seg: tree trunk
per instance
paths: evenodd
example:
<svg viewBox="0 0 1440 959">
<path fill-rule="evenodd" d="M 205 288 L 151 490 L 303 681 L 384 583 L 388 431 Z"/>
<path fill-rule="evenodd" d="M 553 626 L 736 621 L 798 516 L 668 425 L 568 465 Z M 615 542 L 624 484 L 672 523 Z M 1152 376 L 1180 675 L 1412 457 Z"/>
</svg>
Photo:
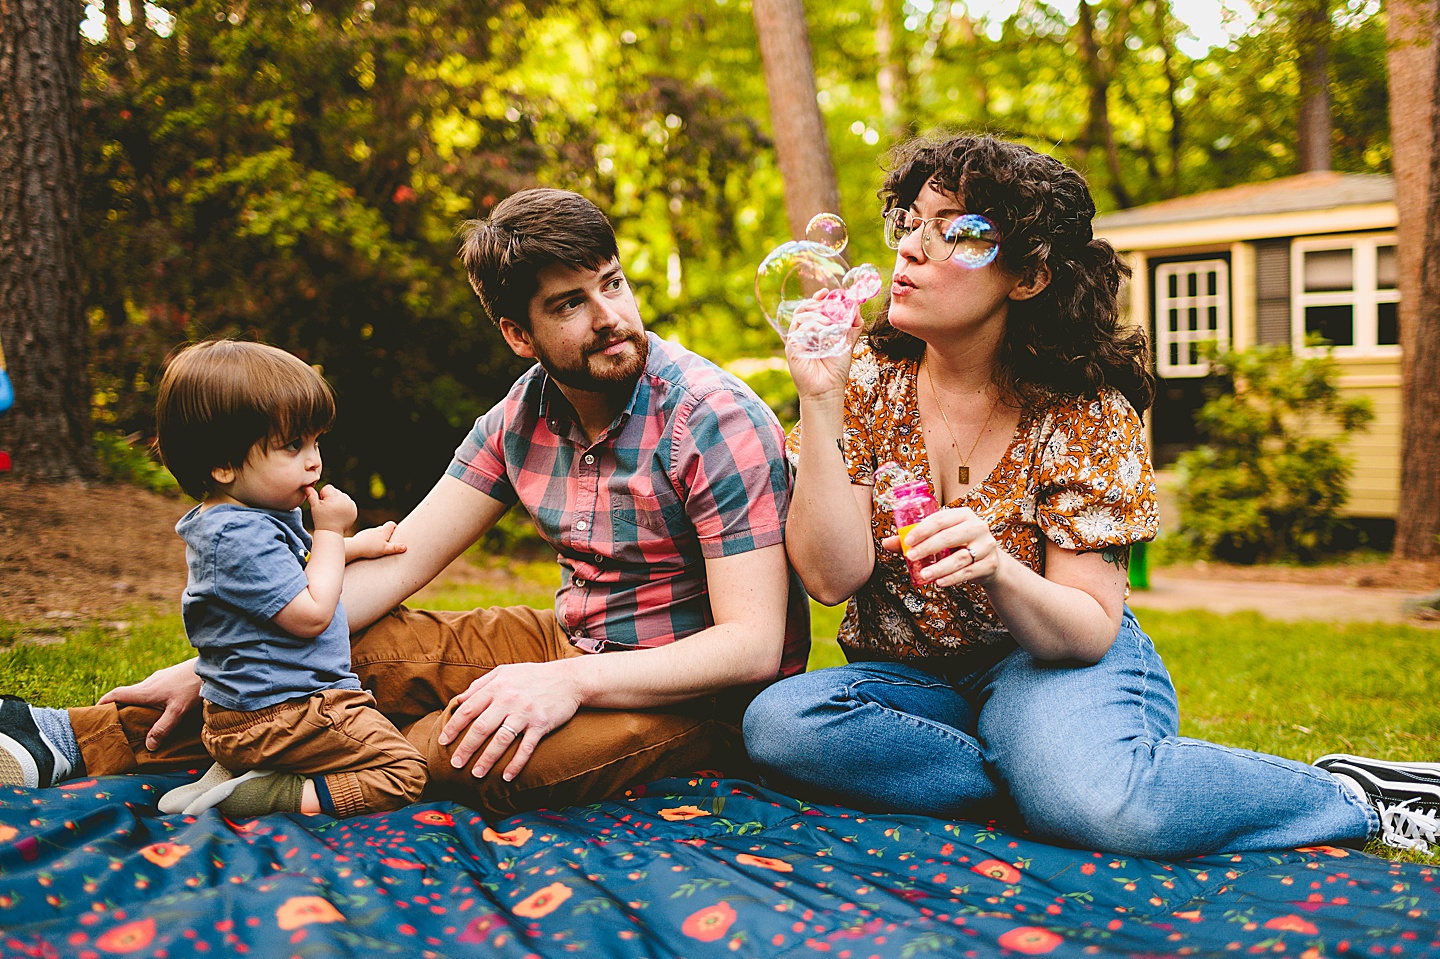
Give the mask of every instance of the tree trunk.
<svg viewBox="0 0 1440 959">
<path fill-rule="evenodd" d="M 873 0 L 872 9 L 876 17 L 875 42 L 878 65 L 877 80 L 882 121 L 887 135 L 900 139 L 908 133 L 910 120 L 909 70 L 903 23 L 904 0 Z"/>
<path fill-rule="evenodd" d="M 1331 168 L 1332 121 L 1329 82 L 1329 51 L 1332 31 L 1329 0 L 1310 0 L 1297 15 L 1297 42 L 1300 58 L 1300 109 L 1297 126 L 1297 149 L 1300 172 L 1323 171 Z"/>
<path fill-rule="evenodd" d="M 1156 30 L 1163 58 L 1163 66 L 1170 119 L 1170 127 L 1167 144 L 1169 149 L 1168 174 L 1166 180 L 1168 193 L 1172 196 L 1178 196 L 1180 191 L 1180 174 L 1183 146 L 1183 116 L 1179 101 L 1179 87 L 1174 68 L 1175 52 L 1173 32 L 1175 25 L 1169 0 L 1157 0 L 1154 9 L 1156 21 Z"/>
<path fill-rule="evenodd" d="M 1109 72 L 1101 57 L 1095 30 L 1094 13 L 1087 0 L 1079 0 L 1077 23 L 1080 35 L 1080 44 L 1086 61 L 1089 92 L 1089 113 L 1087 122 L 1086 137 L 1090 149 L 1103 151 L 1110 178 L 1111 194 L 1119 208 L 1127 208 L 1133 205 L 1133 200 L 1123 182 L 1117 144 L 1108 111 Z"/>
<path fill-rule="evenodd" d="M 826 131 L 816 98 L 816 84 L 802 0 L 754 0 L 753 11 L 765 73 L 778 161 L 785 188 L 785 204 L 790 232 L 796 238 L 803 238 L 809 219 L 821 212 L 840 213 L 838 185 Z"/>
<path fill-rule="evenodd" d="M 1408 559 L 1440 556 L 1440 402 L 1440 313 L 1440 182 L 1440 152 L 1433 148 L 1433 130 L 1440 129 L 1436 108 L 1440 101 L 1440 64 L 1435 45 L 1440 42 L 1440 15 L 1433 0 L 1391 0 L 1387 33 L 1390 108 L 1397 204 L 1399 211 L 1398 247 L 1401 297 L 1399 307 L 1402 348 L 1402 380 L 1400 504 L 1394 547 L 1395 556 Z"/>
<path fill-rule="evenodd" d="M 13 452 L 15 475 L 32 479 L 65 480 L 94 476 L 97 470 L 91 447 L 91 401 L 87 368 L 88 340 L 81 293 L 78 115 L 80 91 L 80 31 L 84 0 L 0 0 L 0 338 L 7 350 L 16 404 L 0 422 L 0 447 Z"/>
</svg>

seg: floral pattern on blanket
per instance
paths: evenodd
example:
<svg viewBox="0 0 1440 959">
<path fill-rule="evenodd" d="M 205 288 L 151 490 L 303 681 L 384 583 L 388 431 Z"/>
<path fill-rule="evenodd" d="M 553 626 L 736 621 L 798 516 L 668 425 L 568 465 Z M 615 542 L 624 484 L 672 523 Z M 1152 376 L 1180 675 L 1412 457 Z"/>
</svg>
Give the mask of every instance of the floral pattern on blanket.
<svg viewBox="0 0 1440 959">
<path fill-rule="evenodd" d="M 198 817 L 158 816 L 153 803 L 174 778 L 110 776 L 39 791 L 0 786 L 0 956 L 111 956 L 462 956 L 825 956 L 841 959 L 1055 955 L 1172 955 L 1407 956 L 1440 954 L 1440 875 L 1435 867 L 1391 862 L 1333 846 L 1163 862 L 1058 848 L 985 824 L 864 813 L 805 804 L 745 782 L 702 778 L 659 780 L 621 801 L 522 815 L 492 825 L 461 805 L 431 804 L 350 820 L 289 814 L 231 823 L 212 811 Z"/>
</svg>

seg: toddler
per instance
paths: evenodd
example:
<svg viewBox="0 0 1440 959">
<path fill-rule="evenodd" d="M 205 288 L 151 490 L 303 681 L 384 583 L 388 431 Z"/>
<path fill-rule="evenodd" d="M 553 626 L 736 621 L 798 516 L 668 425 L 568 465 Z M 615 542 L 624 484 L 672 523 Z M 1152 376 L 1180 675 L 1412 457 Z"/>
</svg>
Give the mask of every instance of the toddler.
<svg viewBox="0 0 1440 959">
<path fill-rule="evenodd" d="M 186 492 L 202 501 L 175 526 L 186 545 L 189 579 L 181 602 L 185 629 L 199 655 L 195 671 L 202 681 L 203 741 L 216 763 L 199 781 L 168 792 L 160 801 L 161 812 L 194 814 L 213 806 L 234 817 L 283 811 L 322 812 L 339 818 L 397 808 L 418 799 L 427 779 L 423 757 L 379 711 L 350 668 L 349 630 L 339 601 L 346 562 L 405 550 L 391 539 L 395 523 L 343 536 L 358 514 L 353 500 L 334 486 L 316 490 L 322 466 L 317 440 L 333 423 L 335 408 L 329 385 L 313 368 L 282 350 L 258 343 L 223 340 L 189 346 L 170 360 L 158 388 L 157 429 L 160 456 Z M 300 505 L 310 503 L 314 537 L 302 527 Z"/>
</svg>

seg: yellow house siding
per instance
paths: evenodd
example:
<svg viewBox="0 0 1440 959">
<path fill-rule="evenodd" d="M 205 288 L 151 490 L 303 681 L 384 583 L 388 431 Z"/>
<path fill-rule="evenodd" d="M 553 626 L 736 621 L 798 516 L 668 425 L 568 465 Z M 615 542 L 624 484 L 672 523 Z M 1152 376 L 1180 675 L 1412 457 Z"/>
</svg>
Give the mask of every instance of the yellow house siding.
<svg viewBox="0 0 1440 959">
<path fill-rule="evenodd" d="M 1338 361 L 1342 371 L 1340 382 L 1342 393 L 1348 396 L 1362 395 L 1370 398 L 1375 417 L 1366 431 L 1350 437 L 1345 450 L 1353 461 L 1350 496 L 1345 512 L 1350 515 L 1394 518 L 1398 512 L 1401 423 L 1400 361 L 1398 357 L 1342 359 Z"/>
<path fill-rule="evenodd" d="M 1231 348 L 1238 351 L 1246 349 L 1254 345 L 1256 341 L 1255 248 L 1251 243 L 1237 242 L 1231 245 Z"/>
</svg>

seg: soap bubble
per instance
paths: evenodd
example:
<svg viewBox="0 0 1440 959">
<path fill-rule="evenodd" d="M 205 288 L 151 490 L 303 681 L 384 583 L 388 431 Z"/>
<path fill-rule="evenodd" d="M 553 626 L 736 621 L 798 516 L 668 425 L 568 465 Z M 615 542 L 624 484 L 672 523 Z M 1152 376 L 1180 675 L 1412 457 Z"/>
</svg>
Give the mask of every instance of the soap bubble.
<svg viewBox="0 0 1440 959">
<path fill-rule="evenodd" d="M 831 213 L 819 213 L 810 220 L 806 228 L 806 240 L 826 247 L 838 254 L 843 253 L 848 243 L 848 230 L 846 224 L 839 215 Z"/>
<path fill-rule="evenodd" d="M 958 264 L 971 268 L 980 268 L 995 260 L 999 250 L 999 238 L 995 226 L 987 218 L 974 214 L 964 214 L 956 217 L 946 229 L 944 236 L 945 240 L 954 244 L 954 251 L 951 257 Z"/>
<path fill-rule="evenodd" d="M 820 214 L 812 220 L 808 232 L 810 239 L 784 243 L 769 252 L 756 271 L 756 297 L 767 319 L 786 342 L 794 342 L 798 356 L 815 359 L 841 355 L 849 349 L 849 332 L 859 312 L 860 304 L 878 293 L 881 286 L 880 272 L 873 265 L 863 264 L 847 271 L 840 253 L 848 241 L 848 232 L 842 219 L 835 214 Z"/>
</svg>

